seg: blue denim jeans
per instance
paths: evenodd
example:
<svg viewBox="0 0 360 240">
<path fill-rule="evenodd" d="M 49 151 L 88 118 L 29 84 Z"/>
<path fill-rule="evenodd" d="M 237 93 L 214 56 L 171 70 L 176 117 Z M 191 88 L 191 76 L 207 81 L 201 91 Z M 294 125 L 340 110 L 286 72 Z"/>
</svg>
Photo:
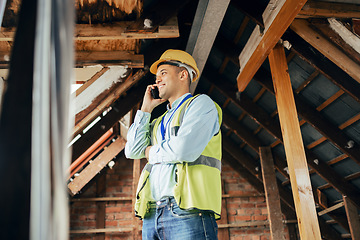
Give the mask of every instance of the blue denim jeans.
<svg viewBox="0 0 360 240">
<path fill-rule="evenodd" d="M 150 211 L 145 216 L 143 220 L 142 239 L 147 240 L 217 240 L 218 227 L 213 213 L 205 211 L 193 210 L 181 210 L 178 206 L 174 198 L 170 197 L 152 204 Z"/>
</svg>

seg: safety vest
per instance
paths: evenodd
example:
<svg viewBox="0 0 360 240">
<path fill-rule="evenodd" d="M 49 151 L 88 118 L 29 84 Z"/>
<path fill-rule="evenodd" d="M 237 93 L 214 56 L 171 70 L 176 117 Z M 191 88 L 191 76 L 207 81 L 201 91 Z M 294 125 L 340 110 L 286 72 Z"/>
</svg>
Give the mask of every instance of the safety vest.
<svg viewBox="0 0 360 240">
<path fill-rule="evenodd" d="M 177 183 L 174 189 L 174 197 L 178 205 L 182 209 L 191 209 L 208 210 L 214 212 L 216 220 L 220 218 L 222 197 L 221 184 L 221 160 L 222 156 L 221 137 L 220 129 L 219 132 L 213 136 L 198 159 L 193 162 L 187 162 L 184 158 L 184 163 L 177 163 Z M 136 195 L 135 212 L 136 216 L 143 218 L 150 208 L 150 203 L 154 201 L 152 197 L 150 188 L 149 177 L 152 168 L 152 164 L 147 164 L 144 168 L 140 177 Z M 170 124 L 171 134 L 176 136 L 182 122 L 186 110 L 190 104 L 198 95 L 187 100 L 176 111 Z M 152 139 L 153 145 L 157 143 L 156 135 L 159 125 L 166 113 L 153 121 Z M 214 102 L 218 112 L 219 124 L 221 127 L 222 117 L 222 111 L 218 104 Z"/>
</svg>

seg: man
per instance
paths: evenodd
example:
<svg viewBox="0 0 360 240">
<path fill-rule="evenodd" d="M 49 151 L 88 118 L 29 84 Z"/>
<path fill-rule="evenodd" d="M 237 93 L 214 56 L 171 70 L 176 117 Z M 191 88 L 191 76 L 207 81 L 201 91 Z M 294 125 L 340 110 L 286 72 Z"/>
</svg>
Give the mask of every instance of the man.
<svg viewBox="0 0 360 240">
<path fill-rule="evenodd" d="M 220 107 L 205 95 L 199 95 L 194 97 L 189 93 L 190 83 L 199 77 L 199 72 L 195 60 L 187 53 L 183 51 L 170 49 L 163 53 L 160 59 L 153 64 L 150 69 L 151 73 L 156 74 L 155 84 L 147 86 L 141 108 L 136 114 L 134 121 L 128 132 L 125 153 L 126 157 L 134 159 L 146 158 L 148 162 L 141 174 L 137 191 L 135 210 L 136 215 L 144 220 L 142 232 L 143 239 L 168 239 L 172 240 L 183 239 L 217 239 L 217 226 L 215 219 L 220 219 L 221 203 L 221 136 L 220 129 L 222 114 Z M 151 113 L 155 107 L 167 100 L 169 101 L 166 112 L 150 124 Z M 154 99 L 151 94 L 151 89 L 158 88 L 160 99 Z"/>
</svg>

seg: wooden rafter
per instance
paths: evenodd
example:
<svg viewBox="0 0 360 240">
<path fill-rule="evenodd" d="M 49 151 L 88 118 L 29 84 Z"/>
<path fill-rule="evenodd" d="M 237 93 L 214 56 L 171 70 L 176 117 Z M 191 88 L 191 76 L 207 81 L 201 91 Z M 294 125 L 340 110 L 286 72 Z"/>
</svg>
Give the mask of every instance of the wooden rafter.
<svg viewBox="0 0 360 240">
<path fill-rule="evenodd" d="M 276 138 L 282 140 L 281 131 L 280 126 L 278 121 L 272 118 L 260 107 L 255 104 L 245 95 L 240 95 L 241 101 L 236 100 L 236 91 L 231 84 L 226 83 L 226 81 L 221 81 L 221 84 L 217 85 L 218 90 L 219 90 L 226 96 L 232 99 L 233 102 L 240 108 L 248 114 L 267 130 L 268 132 Z M 360 202 L 358 199 L 359 197 L 358 191 L 353 185 L 349 183 L 342 177 L 337 173 L 330 167 L 321 161 L 315 161 L 319 158 L 309 150 L 307 150 L 306 153 L 309 166 L 315 170 L 317 174 L 327 181 L 327 182 L 341 193 L 348 196 L 355 202 Z M 216 71 L 211 71 L 211 69 L 207 69 L 206 73 L 207 79 L 214 83 L 218 82 L 221 77 L 217 75 Z"/>
<path fill-rule="evenodd" d="M 279 40 L 306 2 L 306 0 L 279 0 L 275 1 L 270 1 L 263 14 L 264 24 L 265 27 L 263 31 L 260 28 L 260 26 L 256 26 L 247 43 L 239 56 L 240 68 L 240 72 L 237 78 L 238 85 L 238 89 L 240 92 L 244 91 L 246 87 L 253 77 L 270 52 Z"/>
<path fill-rule="evenodd" d="M 133 22 L 125 22 L 125 21 L 108 24 L 77 24 L 75 27 L 74 40 L 88 41 L 89 40 L 114 40 L 137 39 L 144 39 L 167 38 L 174 38 L 179 37 L 179 31 L 178 26 L 177 17 L 173 17 L 164 24 L 158 27 L 158 30 L 154 32 L 143 32 L 139 31 L 127 32 L 126 30 Z M 0 41 L 12 41 L 15 33 L 16 28 L 2 28 L 0 39 Z"/>
<path fill-rule="evenodd" d="M 128 94 L 119 101 L 115 102 L 113 106 L 111 111 L 104 116 L 90 129 L 83 135 L 82 135 L 80 139 L 75 142 L 73 146 L 73 150 L 72 159 L 75 160 L 98 139 L 116 123 L 136 105 L 142 99 L 144 92 L 145 87 L 146 89 L 146 83 L 142 82 L 142 83 L 138 85 L 135 89 L 131 91 L 131 94 Z"/>
<path fill-rule="evenodd" d="M 247 170 L 246 164 L 243 161 L 242 155 L 238 155 L 239 149 L 232 147 L 228 149 L 224 149 L 223 154 L 223 158 L 225 162 L 226 162 L 236 171 L 242 176 L 247 179 L 248 182 L 257 189 L 260 193 L 264 193 L 263 184 L 262 180 L 257 177 Z M 279 192 L 281 199 L 282 203 L 282 207 L 284 215 L 289 219 L 293 219 L 295 217 L 295 213 L 291 194 L 286 190 L 283 187 L 279 186 Z M 323 219 L 319 218 L 319 223 L 323 234 L 327 239 L 332 240 L 336 240 L 341 238 L 338 232 L 337 232 L 328 225 L 326 223 Z M 293 239 L 297 239 L 296 237 Z"/>
<path fill-rule="evenodd" d="M 140 54 L 135 54 L 134 52 L 124 51 L 75 51 L 75 66 L 80 67 L 94 65 L 99 64 L 103 66 L 111 66 L 118 65 L 127 66 L 130 68 L 144 68 L 144 56 Z M 0 61 L 0 68 L 8 68 L 10 61 L 10 51 L 0 51 L 0 59 L 5 59 L 2 61 Z"/>
<path fill-rule="evenodd" d="M 110 144 L 108 148 L 107 148 L 94 159 L 92 163 L 87 166 L 80 172 L 79 176 L 75 177 L 73 181 L 71 181 L 68 185 L 70 192 L 73 195 L 77 194 L 85 185 L 105 167 L 109 161 L 110 161 L 115 157 L 124 149 L 126 141 L 122 138 L 118 137 L 115 141 Z"/>
<path fill-rule="evenodd" d="M 356 4 L 344 3 L 327 2 L 315 1 L 308 1 L 301 10 L 297 16 L 297 18 L 328 18 L 332 17 L 337 18 L 360 18 L 360 6 Z"/>
<path fill-rule="evenodd" d="M 354 148 L 347 148 L 348 143 L 351 139 L 345 134 L 336 126 L 332 124 L 323 117 L 317 110 L 313 108 L 299 97 L 295 94 L 296 107 L 297 105 L 299 115 L 316 129 L 344 153 L 345 153 L 355 161 L 360 164 L 360 149 Z M 257 74 L 254 78 L 271 93 L 275 94 L 274 89 L 270 81 L 271 77 L 267 72 L 262 69 Z"/>
<path fill-rule="evenodd" d="M 330 41 L 326 39 L 320 34 L 315 31 L 310 27 L 310 23 L 306 20 L 300 19 L 295 19 L 292 23 L 290 27 L 295 32 L 315 48 L 344 71 L 348 74 L 355 80 L 360 83 L 360 66 L 339 49 L 334 46 Z"/>
<path fill-rule="evenodd" d="M 94 101 L 87 108 L 80 112 L 76 116 L 76 123 L 73 132 L 73 136 L 76 136 L 78 134 L 96 118 L 104 112 L 104 110 L 112 104 L 123 94 L 134 85 L 138 83 L 143 76 L 147 73 L 140 69 L 132 76 L 128 76 L 123 78 L 123 82 L 118 82 L 120 83 L 114 85 L 111 89 L 106 89 L 103 94 L 95 99 L 91 99 L 88 101 Z M 115 77 L 116 82 L 120 76 L 115 75 L 115 76 L 109 75 Z M 104 74 L 103 77 L 109 78 L 109 76 Z M 96 80 L 101 82 L 101 77 Z"/>
<path fill-rule="evenodd" d="M 357 101 L 360 102 L 360 91 L 359 84 L 351 77 L 335 64 L 328 59 L 323 56 L 319 51 L 304 40 L 292 31 L 288 30 L 284 35 L 282 39 L 290 41 L 292 45 L 292 51 L 294 51 L 307 62 L 323 75 L 326 77 L 345 92 L 351 96 Z"/>
</svg>

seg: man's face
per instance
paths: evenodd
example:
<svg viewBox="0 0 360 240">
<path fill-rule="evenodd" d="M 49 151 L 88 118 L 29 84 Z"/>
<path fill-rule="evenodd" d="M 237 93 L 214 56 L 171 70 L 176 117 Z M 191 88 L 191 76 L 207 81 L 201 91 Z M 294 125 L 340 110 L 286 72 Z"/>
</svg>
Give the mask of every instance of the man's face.
<svg viewBox="0 0 360 240">
<path fill-rule="evenodd" d="M 158 87 L 159 91 L 159 96 L 163 99 L 168 99 L 172 97 L 176 96 L 178 83 L 179 81 L 180 76 L 180 72 L 178 68 L 170 65 L 165 64 L 158 67 L 156 75 L 156 83 Z"/>
</svg>

